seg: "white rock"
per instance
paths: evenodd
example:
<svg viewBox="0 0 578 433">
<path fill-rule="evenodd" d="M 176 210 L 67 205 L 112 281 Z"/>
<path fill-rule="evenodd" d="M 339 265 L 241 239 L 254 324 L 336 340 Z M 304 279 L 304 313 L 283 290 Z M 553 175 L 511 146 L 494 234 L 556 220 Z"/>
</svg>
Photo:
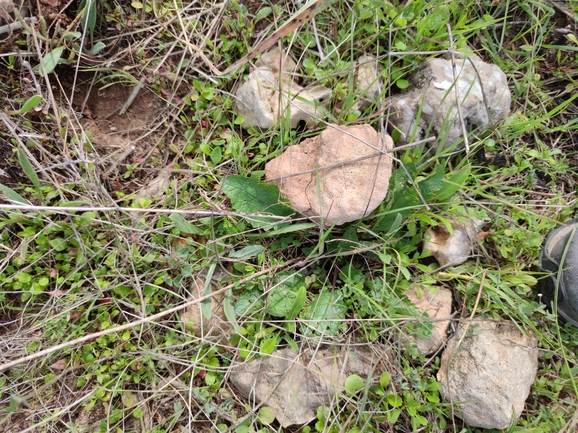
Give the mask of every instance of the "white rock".
<svg viewBox="0 0 578 433">
<path fill-rule="evenodd" d="M 266 179 L 277 184 L 282 195 L 290 200 L 294 210 L 316 220 L 321 216 L 322 223 L 327 227 L 357 220 L 370 214 L 384 199 L 386 195 L 392 170 L 392 160 L 389 155 L 383 154 L 353 163 L 347 162 L 394 147 L 390 137 L 385 134 L 385 143 L 381 140 L 379 135 L 370 125 L 358 125 L 350 127 L 328 125 L 327 129 L 317 136 L 307 139 L 300 144 L 289 147 L 284 153 L 267 164 L 265 170 Z M 334 168 L 323 169 L 329 165 Z"/>
<path fill-rule="evenodd" d="M 428 287 L 424 285 L 414 285 L 404 292 L 410 301 L 421 311 L 426 312 L 432 322 L 433 326 L 431 337 L 410 336 L 404 335 L 401 342 L 405 346 L 412 344 L 416 344 L 419 352 L 424 355 L 428 355 L 437 351 L 447 339 L 447 331 L 450 323 L 453 299 L 451 290 L 439 287 L 435 287 L 435 292 L 432 293 Z"/>
<path fill-rule="evenodd" d="M 460 223 L 454 220 L 451 224 L 453 233 L 450 233 L 445 225 L 441 224 L 427 229 L 427 236 L 423 246 L 423 250 L 429 250 L 441 266 L 459 265 L 466 261 L 470 256 L 474 247 L 488 234 L 480 230 L 484 223 L 484 220 L 474 219 L 464 223 Z"/>
<path fill-rule="evenodd" d="M 413 132 L 416 131 L 414 140 L 426 139 L 425 134 L 437 136 L 437 143 L 444 148 L 450 148 L 462 138 L 462 129 L 458 114 L 457 101 L 459 102 L 467 133 L 477 129 L 485 130 L 509 114 L 511 94 L 507 85 L 507 77 L 498 66 L 485 63 L 475 56 L 467 58 L 461 57 L 455 58 L 457 82 L 455 81 L 451 60 L 437 58 L 427 59 L 411 80 L 410 89 L 406 93 L 389 98 L 395 114 L 390 117 L 391 122 L 402 134 L 399 143 L 404 144 L 411 140 Z M 456 86 L 460 97 L 456 99 Z"/>
<path fill-rule="evenodd" d="M 256 127 L 266 129 L 277 125 L 288 116 L 290 121 L 290 127 L 295 129 L 302 120 L 307 124 L 315 124 L 323 115 L 323 108 L 331 97 L 331 90 L 319 85 L 305 88 L 294 82 L 292 77 L 295 66 L 294 61 L 283 55 L 279 49 L 275 48 L 264 54 L 260 60 L 256 62 L 256 68 L 250 72 L 248 79 L 235 91 L 234 109 L 245 118 L 244 128 Z"/>
<path fill-rule="evenodd" d="M 440 369 L 437 375 L 440 386 L 440 393 L 445 402 L 453 404 L 457 414 L 471 427 L 477 427 L 489 429 L 505 429 L 514 423 L 521 414 L 537 372 L 538 362 L 537 340 L 533 335 L 527 336 L 521 333 L 514 323 L 506 321 L 498 321 L 475 318 L 463 338 L 467 323 L 461 323 L 455 335 L 450 339 L 442 356 Z"/>
</svg>

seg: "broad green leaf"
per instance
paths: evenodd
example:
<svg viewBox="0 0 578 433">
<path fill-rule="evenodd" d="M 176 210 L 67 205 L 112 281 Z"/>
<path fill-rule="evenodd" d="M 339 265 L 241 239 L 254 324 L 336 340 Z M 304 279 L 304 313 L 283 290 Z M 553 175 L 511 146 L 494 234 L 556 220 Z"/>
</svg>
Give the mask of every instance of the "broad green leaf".
<svg viewBox="0 0 578 433">
<path fill-rule="evenodd" d="M 17 152 L 18 159 L 23 170 L 26 175 L 39 191 L 40 185 L 39 180 L 34 168 L 26 156 L 26 154 L 19 148 Z"/>
<path fill-rule="evenodd" d="M 299 274 L 294 274 L 290 272 L 283 272 L 276 276 L 273 281 L 273 287 L 269 293 L 267 299 L 267 312 L 272 316 L 285 318 L 293 311 L 298 299 L 297 299 L 301 286 L 305 285 L 303 277 Z"/>
<path fill-rule="evenodd" d="M 260 421 L 266 424 L 272 424 L 275 419 L 275 415 L 272 409 L 268 408 L 270 407 L 262 406 L 258 413 L 258 417 Z"/>
<path fill-rule="evenodd" d="M 252 178 L 246 178 L 242 176 L 228 176 L 223 183 L 223 191 L 230 200 L 233 208 L 239 212 L 253 214 L 270 214 L 280 216 L 288 216 L 293 214 L 293 210 L 288 206 L 282 203 L 277 185 L 266 184 Z M 261 217 L 252 217 L 247 220 L 255 227 L 261 227 L 279 221 L 276 219 Z"/>
<path fill-rule="evenodd" d="M 221 147 L 216 146 L 212 151 L 210 156 L 213 163 L 214 164 L 216 165 L 220 163 L 222 159 L 222 152 Z"/>
<path fill-rule="evenodd" d="M 15 191 L 8 187 L 2 184 L 0 184 L 0 192 L 1 192 L 10 200 L 23 204 L 29 204 L 27 200 L 20 195 Z"/>
<path fill-rule="evenodd" d="M 40 61 L 44 64 L 44 68 L 47 74 L 52 73 L 59 62 L 65 47 L 57 47 L 45 55 Z M 44 70 L 38 65 L 34 67 L 34 72 L 39 75 L 44 75 Z"/>
<path fill-rule="evenodd" d="M 360 376 L 354 374 L 347 377 L 344 383 L 344 386 L 347 392 L 353 394 L 360 390 L 364 388 L 365 384 L 363 380 Z"/>
<path fill-rule="evenodd" d="M 182 214 L 178 213 L 170 214 L 170 219 L 174 224 L 177 229 L 182 233 L 202 235 L 203 231 L 199 229 L 192 223 L 188 221 L 184 218 Z"/>
<path fill-rule="evenodd" d="M 24 114 L 31 110 L 35 108 L 41 103 L 43 99 L 42 95 L 34 95 L 26 101 L 22 107 L 23 108 L 21 108 L 14 113 L 16 114 Z"/>
<path fill-rule="evenodd" d="M 343 294 L 340 289 L 332 291 L 324 289 L 315 297 L 302 316 L 303 322 L 305 329 L 303 333 L 306 337 L 321 336 L 335 336 L 339 334 L 340 325 L 345 317 L 345 313 L 348 309 L 343 300 Z"/>
<path fill-rule="evenodd" d="M 266 17 L 272 12 L 272 8 L 267 6 L 266 7 L 262 7 L 257 13 L 253 22 L 255 24 L 262 19 Z"/>
<path fill-rule="evenodd" d="M 419 188 L 425 201 L 429 203 L 434 197 L 436 192 L 440 190 L 443 186 L 444 178 L 444 171 L 440 164 L 436 164 L 433 174 L 427 178 L 419 182 L 418 185 Z"/>
<path fill-rule="evenodd" d="M 240 249 L 229 254 L 229 258 L 234 258 L 244 260 L 251 258 L 257 255 L 264 250 L 264 247 L 260 245 L 251 245 L 253 246 L 248 246 Z"/>
<path fill-rule="evenodd" d="M 272 354 L 275 349 L 277 342 L 277 337 L 272 337 L 268 339 L 261 342 L 260 347 L 260 355 L 263 355 L 261 356 Z"/>
<path fill-rule="evenodd" d="M 228 290 L 225 292 L 225 296 L 223 300 L 223 310 L 226 318 L 230 322 L 234 329 L 237 334 L 241 334 L 241 330 L 236 319 L 235 311 L 232 304 L 232 290 Z"/>
</svg>

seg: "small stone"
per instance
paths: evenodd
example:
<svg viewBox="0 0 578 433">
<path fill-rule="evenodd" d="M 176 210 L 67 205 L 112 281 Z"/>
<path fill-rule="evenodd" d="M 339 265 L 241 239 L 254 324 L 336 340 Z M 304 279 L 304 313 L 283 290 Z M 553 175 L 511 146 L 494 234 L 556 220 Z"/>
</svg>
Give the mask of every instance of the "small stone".
<svg viewBox="0 0 578 433">
<path fill-rule="evenodd" d="M 377 378 L 384 371 L 383 364 L 384 359 L 368 348 L 359 346 L 351 349 L 342 346 L 339 350 L 325 349 L 312 351 L 306 350 L 301 355 L 290 349 L 279 350 L 266 357 L 259 358 L 247 363 L 243 363 L 230 370 L 230 380 L 234 387 L 253 404 L 262 403 L 273 411 L 282 428 L 297 424 L 307 424 L 317 418 L 317 407 L 330 405 L 336 393 L 342 390 L 347 377 L 353 373 L 365 378 L 371 375 Z"/>
<path fill-rule="evenodd" d="M 437 136 L 436 143 L 444 149 L 453 147 L 463 137 L 462 126 L 458 115 L 457 100 L 459 102 L 464 123 L 468 133 L 476 129 L 483 130 L 487 129 L 500 120 L 506 118 L 510 111 L 511 94 L 507 84 L 507 77 L 498 66 L 486 63 L 475 56 L 467 57 L 462 56 L 455 59 L 455 77 L 451 59 L 433 58 L 426 60 L 411 80 L 409 89 L 406 93 L 392 97 L 389 101 L 395 114 L 389 118 L 393 126 L 401 132 L 400 145 L 425 138 L 426 133 L 430 136 Z M 459 97 L 456 99 L 456 86 Z"/>
<path fill-rule="evenodd" d="M 424 337 L 407 335 L 403 335 L 402 344 L 406 346 L 412 344 L 416 344 L 419 352 L 424 355 L 428 355 L 437 351 L 447 339 L 447 331 L 450 323 L 453 299 L 451 290 L 445 288 L 435 287 L 433 293 L 430 288 L 424 285 L 416 285 L 409 288 L 405 293 L 409 300 L 421 311 L 426 312 L 432 322 L 433 326 L 431 337 Z"/>
<path fill-rule="evenodd" d="M 290 200 L 294 210 L 315 220 L 321 220 L 325 227 L 357 220 L 369 215 L 385 198 L 388 188 L 392 170 L 392 157 L 379 152 L 393 148 L 393 142 L 387 134 L 383 141 L 377 132 L 369 125 L 358 125 L 350 127 L 334 125 L 328 125 L 327 129 L 317 136 L 305 140 L 300 144 L 289 147 L 284 153 L 267 164 L 265 170 L 266 179 L 278 185 L 283 196 Z M 373 154 L 377 155 L 360 161 L 349 162 Z"/>
<path fill-rule="evenodd" d="M 243 127 L 247 129 L 253 127 L 264 129 L 270 128 L 277 125 L 288 116 L 291 128 L 296 128 L 301 121 L 308 125 L 315 124 L 323 115 L 323 108 L 331 97 L 331 90 L 320 85 L 304 88 L 293 81 L 292 77 L 295 66 L 293 60 L 284 55 L 279 49 L 275 48 L 264 54 L 256 64 L 256 68 L 250 72 L 248 79 L 235 92 L 234 108 L 244 119 Z"/>
<path fill-rule="evenodd" d="M 355 79 L 355 85 L 360 100 L 353 105 L 352 110 L 358 110 L 362 111 L 378 100 L 384 86 L 381 76 L 381 68 L 375 57 L 363 55 L 357 61 L 357 67 Z"/>
<path fill-rule="evenodd" d="M 441 359 L 441 365 L 437 377 L 440 384 L 440 392 L 445 402 L 453 404 L 457 415 L 465 421 L 469 426 L 490 429 L 505 429 L 517 421 L 521 414 L 537 373 L 538 361 L 537 339 L 533 335 L 527 336 L 521 333 L 515 324 L 507 321 L 498 321 L 476 318 L 471 321 L 464 338 L 467 323 L 461 323 L 455 335 L 449 340 Z"/>
<path fill-rule="evenodd" d="M 463 263 L 471 256 L 473 248 L 484 239 L 487 233 L 480 230 L 485 221 L 475 219 L 462 223 L 455 221 L 451 222 L 452 234 L 445 225 L 441 224 L 427 229 L 427 236 L 422 248 L 431 252 L 431 253 L 441 266 L 445 266 L 458 265 Z"/>
</svg>

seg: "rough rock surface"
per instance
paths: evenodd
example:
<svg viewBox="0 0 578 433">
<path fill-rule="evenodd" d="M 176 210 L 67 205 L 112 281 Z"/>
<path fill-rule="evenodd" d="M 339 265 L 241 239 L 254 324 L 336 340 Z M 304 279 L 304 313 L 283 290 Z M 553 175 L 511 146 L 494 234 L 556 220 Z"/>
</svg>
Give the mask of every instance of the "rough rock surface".
<svg viewBox="0 0 578 433">
<path fill-rule="evenodd" d="M 414 141 L 434 135 L 438 137 L 436 143 L 444 148 L 450 148 L 459 141 L 463 135 L 456 102 L 459 101 L 467 133 L 475 129 L 486 129 L 509 114 L 511 94 L 507 85 L 507 77 L 498 66 L 485 63 L 475 56 L 465 58 L 461 57 L 455 59 L 455 78 L 451 60 L 440 58 L 433 58 L 426 61 L 411 80 L 410 90 L 403 94 L 394 96 L 389 101 L 394 108 L 395 115 L 390 117 L 390 121 L 402 133 L 400 144 L 410 141 L 415 130 Z M 456 86 L 459 96 L 456 98 Z"/>
<path fill-rule="evenodd" d="M 266 179 L 277 184 L 282 195 L 289 199 L 295 211 L 318 220 L 320 215 L 324 226 L 337 225 L 356 220 L 368 215 L 383 201 L 386 195 L 392 170 L 392 158 L 388 155 L 379 153 L 381 149 L 390 149 L 394 146 L 391 138 L 385 134 L 385 143 L 381 140 L 379 135 L 370 125 L 358 125 L 350 127 L 328 125 L 327 129 L 317 136 L 307 139 L 301 143 L 290 147 L 281 155 L 268 163 L 265 170 Z M 354 162 L 350 161 L 373 154 L 377 156 Z"/>
<path fill-rule="evenodd" d="M 409 300 L 421 311 L 426 312 L 432 320 L 433 327 L 431 337 L 409 336 L 404 335 L 402 342 L 405 346 L 416 343 L 419 352 L 424 355 L 428 355 L 437 351 L 447 339 L 447 330 L 449 326 L 452 308 L 452 293 L 450 289 L 437 287 L 433 294 L 426 285 L 416 285 L 409 288 L 405 293 Z"/>
<path fill-rule="evenodd" d="M 537 372 L 538 358 L 537 339 L 533 336 L 523 335 L 513 323 L 506 321 L 497 321 L 475 318 L 471 322 L 464 338 L 465 323 L 460 324 L 456 333 L 449 341 L 441 359 L 441 365 L 437 377 L 440 383 L 440 392 L 445 402 L 455 404 L 456 413 L 470 426 L 491 429 L 505 429 L 520 416 Z"/>
<path fill-rule="evenodd" d="M 452 232 L 451 234 L 446 226 L 441 224 L 427 229 L 428 236 L 424 242 L 423 247 L 424 250 L 429 250 L 441 266 L 445 266 L 458 265 L 464 263 L 470 256 L 475 245 L 484 239 L 487 233 L 480 230 L 485 221 L 474 219 L 464 223 L 460 223 L 456 221 L 452 222 Z"/>
<path fill-rule="evenodd" d="M 364 110 L 376 101 L 379 97 L 384 86 L 381 76 L 381 68 L 375 57 L 363 55 L 357 61 L 357 67 L 355 81 L 356 90 L 361 99 L 353 105 L 352 110 Z"/>
<path fill-rule="evenodd" d="M 223 305 L 224 293 L 212 297 L 211 306 L 211 316 L 209 320 L 203 315 L 200 303 L 195 304 L 188 307 L 181 313 L 180 318 L 186 330 L 193 332 L 196 336 L 201 338 L 214 337 L 218 340 L 226 341 L 231 334 L 235 332 L 231 323 L 227 319 L 224 313 Z M 192 300 L 203 296 L 205 288 L 205 279 L 200 277 L 194 277 L 191 286 Z"/>
<path fill-rule="evenodd" d="M 353 373 L 365 378 L 371 375 L 377 379 L 384 370 L 379 357 L 367 347 L 357 347 L 353 349 L 342 347 L 338 351 L 331 349 L 324 349 L 316 351 L 308 351 L 300 355 L 290 349 L 279 350 L 266 357 L 260 358 L 250 362 L 240 364 L 230 372 L 230 380 L 236 389 L 253 404 L 262 403 L 273 410 L 278 421 L 284 427 L 295 424 L 306 424 L 316 419 L 318 406 L 329 405 L 333 396 L 342 389 L 345 379 Z"/>
<path fill-rule="evenodd" d="M 256 68 L 250 72 L 248 79 L 236 90 L 234 103 L 235 109 L 245 120 L 243 128 L 257 127 L 265 129 L 275 126 L 289 115 L 291 129 L 297 127 L 302 120 L 307 124 L 315 124 L 322 115 L 322 108 L 331 97 L 331 90 L 322 86 L 316 86 L 304 88 L 293 81 L 292 76 L 296 65 L 290 57 L 284 55 L 279 49 L 275 48 L 264 54 L 256 64 Z"/>
</svg>

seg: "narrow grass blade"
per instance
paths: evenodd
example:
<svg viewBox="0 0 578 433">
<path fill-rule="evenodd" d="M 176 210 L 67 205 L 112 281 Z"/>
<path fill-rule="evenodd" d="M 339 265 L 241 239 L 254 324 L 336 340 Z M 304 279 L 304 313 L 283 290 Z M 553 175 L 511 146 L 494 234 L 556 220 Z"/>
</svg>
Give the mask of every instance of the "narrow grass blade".
<svg viewBox="0 0 578 433">
<path fill-rule="evenodd" d="M 39 179 L 34 168 L 28 159 L 25 154 L 21 149 L 17 149 L 18 159 L 23 170 L 26 175 L 38 190 L 40 189 L 40 184 Z"/>
</svg>

